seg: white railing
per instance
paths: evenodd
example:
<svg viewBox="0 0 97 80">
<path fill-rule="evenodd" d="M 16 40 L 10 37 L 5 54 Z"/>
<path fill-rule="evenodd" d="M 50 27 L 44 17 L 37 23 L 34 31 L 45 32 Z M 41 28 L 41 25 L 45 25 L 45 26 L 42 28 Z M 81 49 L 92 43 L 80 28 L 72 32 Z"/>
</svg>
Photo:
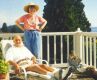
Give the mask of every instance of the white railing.
<svg viewBox="0 0 97 80">
<path fill-rule="evenodd" d="M 67 57 L 68 57 L 71 50 L 73 50 L 76 55 L 78 55 L 81 59 L 83 64 L 92 65 L 96 67 L 97 67 L 97 63 L 96 65 L 97 59 L 96 60 L 97 56 L 96 58 L 97 52 L 97 33 L 95 32 L 96 33 L 90 32 L 83 32 L 78 29 L 76 32 L 51 32 L 41 33 L 42 35 L 42 52 L 41 52 L 42 54 L 41 55 L 42 59 L 46 59 L 49 63 L 50 65 L 58 67 L 63 67 L 67 65 Z M 5 39 L 12 39 L 12 38 L 15 34 L 19 34 L 19 35 L 23 36 L 23 33 L 2 33 L 4 34 L 0 34 L 0 38 Z"/>
<path fill-rule="evenodd" d="M 82 54 L 81 55 L 83 62 L 84 63 L 88 65 L 91 65 L 92 67 L 92 65 L 96 67 L 97 69 L 97 33 L 95 32 L 94 34 L 93 32 L 89 33 L 88 32 L 84 32 L 80 35 L 82 35 Z"/>
<path fill-rule="evenodd" d="M 42 39 L 43 37 L 42 42 L 43 40 L 43 46 L 42 47 L 44 48 L 41 48 L 45 50 L 42 50 L 42 54 L 43 52 L 42 57 L 43 59 L 44 56 L 48 56 L 46 57 L 45 57 L 49 63 L 53 64 L 53 66 L 66 66 L 67 64 L 67 58 L 69 54 L 71 49 L 75 49 L 74 48 L 73 44 L 72 46 L 70 46 L 70 39 L 72 39 L 71 42 L 73 43 L 74 37 L 72 36 L 74 36 L 76 32 L 54 32 L 50 33 L 42 33 Z"/>
<path fill-rule="evenodd" d="M 88 64 L 86 65 L 95 66 L 93 67 L 97 68 L 97 32 L 83 32 L 79 30 L 78 29 L 75 35 L 76 35 L 75 38 L 76 36 L 75 40 L 76 38 L 75 42 L 76 40 L 75 45 L 76 46 L 75 49 L 76 47 L 75 51 L 81 59 L 83 64 Z"/>
</svg>

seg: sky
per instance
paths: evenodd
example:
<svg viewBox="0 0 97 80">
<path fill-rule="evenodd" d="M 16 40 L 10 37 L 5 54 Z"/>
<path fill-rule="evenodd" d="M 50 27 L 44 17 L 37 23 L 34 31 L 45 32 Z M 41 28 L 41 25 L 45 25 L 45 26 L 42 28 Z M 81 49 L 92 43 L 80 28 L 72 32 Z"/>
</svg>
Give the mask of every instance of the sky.
<svg viewBox="0 0 97 80">
<path fill-rule="evenodd" d="M 30 2 L 33 2 L 39 5 L 40 8 L 38 12 L 38 15 L 42 16 L 43 12 L 43 9 L 45 4 L 44 0 L 0 0 L 0 28 L 4 22 L 7 23 L 7 26 L 12 25 L 16 24 L 15 23 L 15 20 L 26 13 L 24 12 L 23 8 L 24 6 Z M 91 24 L 91 27 L 97 27 L 97 0 L 82 0 L 82 1 L 85 6 L 84 8 L 85 14 L 87 18 Z"/>
</svg>

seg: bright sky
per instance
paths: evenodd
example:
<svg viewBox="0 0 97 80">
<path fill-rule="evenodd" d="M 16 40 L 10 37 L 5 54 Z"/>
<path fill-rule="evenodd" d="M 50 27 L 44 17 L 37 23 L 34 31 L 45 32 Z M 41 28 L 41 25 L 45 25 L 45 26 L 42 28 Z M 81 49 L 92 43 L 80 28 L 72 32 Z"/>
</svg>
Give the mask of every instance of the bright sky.
<svg viewBox="0 0 97 80">
<path fill-rule="evenodd" d="M 15 24 L 15 20 L 19 17 L 25 14 L 25 12 L 23 10 L 24 5 L 30 3 L 28 2 L 33 2 L 39 5 L 40 7 L 40 11 L 39 9 L 38 13 L 41 17 L 42 15 L 43 11 L 42 13 L 45 4 L 44 0 L 0 0 L 0 28 L 5 21 L 7 24 L 7 25 L 11 25 Z M 83 2 L 85 6 L 85 8 L 84 8 L 86 16 L 92 25 L 92 27 L 97 27 L 97 0 L 83 0 Z"/>
<path fill-rule="evenodd" d="M 92 27 L 97 27 L 97 0 L 82 0 L 85 6 L 84 9 L 86 16 L 91 24 Z"/>
</svg>

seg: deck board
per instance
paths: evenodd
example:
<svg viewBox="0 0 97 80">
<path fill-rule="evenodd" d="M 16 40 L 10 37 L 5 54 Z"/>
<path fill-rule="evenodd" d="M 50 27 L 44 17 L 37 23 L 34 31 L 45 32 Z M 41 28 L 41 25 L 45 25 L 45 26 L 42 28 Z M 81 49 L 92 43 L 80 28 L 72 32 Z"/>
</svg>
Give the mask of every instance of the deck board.
<svg viewBox="0 0 97 80">
<path fill-rule="evenodd" d="M 83 74 L 77 73 L 72 73 L 68 78 L 67 80 L 96 80 L 94 79 L 93 78 Z M 63 77 L 64 77 L 68 71 L 65 67 L 63 74 L 62 73 Z"/>
<path fill-rule="evenodd" d="M 68 78 L 67 80 L 96 80 L 90 77 L 87 77 L 87 76 L 83 75 L 83 78 L 82 75 L 79 76 L 79 74 L 72 73 Z M 28 80 L 45 80 L 46 79 L 40 78 L 40 77 L 33 77 L 31 76 L 28 78 Z M 62 78 L 64 78 L 65 75 L 66 75 L 67 72 L 67 69 L 64 69 L 64 72 L 62 72 L 63 74 L 62 74 L 63 75 Z M 18 80 L 25 80 L 23 78 L 18 79 Z M 15 80 L 15 79 L 11 79 L 11 80 Z M 50 80 L 53 80 L 53 79 L 50 79 Z M 17 79 L 16 79 L 17 80 Z"/>
<path fill-rule="evenodd" d="M 67 80 L 96 80 L 91 77 L 82 75 L 76 74 L 71 74 L 68 78 Z"/>
</svg>

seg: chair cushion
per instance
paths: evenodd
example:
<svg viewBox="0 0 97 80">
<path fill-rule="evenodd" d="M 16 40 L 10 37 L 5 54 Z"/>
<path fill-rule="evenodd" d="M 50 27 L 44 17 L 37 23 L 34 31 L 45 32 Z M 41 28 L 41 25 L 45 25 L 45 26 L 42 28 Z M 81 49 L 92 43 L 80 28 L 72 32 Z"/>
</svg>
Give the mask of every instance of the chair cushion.
<svg viewBox="0 0 97 80">
<path fill-rule="evenodd" d="M 27 74 L 39 77 L 47 79 L 49 79 L 53 76 L 47 75 L 40 74 L 35 72 L 27 71 Z"/>
</svg>

